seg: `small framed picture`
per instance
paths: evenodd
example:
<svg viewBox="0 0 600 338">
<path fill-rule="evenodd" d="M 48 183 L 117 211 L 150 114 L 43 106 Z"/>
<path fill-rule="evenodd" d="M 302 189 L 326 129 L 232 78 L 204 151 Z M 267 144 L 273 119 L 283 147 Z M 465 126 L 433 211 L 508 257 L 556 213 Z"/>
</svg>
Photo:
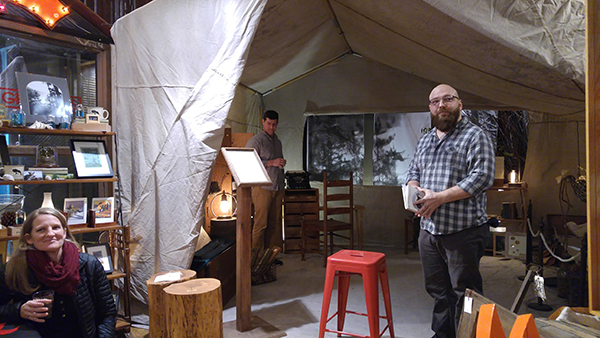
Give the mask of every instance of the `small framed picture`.
<svg viewBox="0 0 600 338">
<path fill-rule="evenodd" d="M 89 254 L 97 258 L 101 263 L 104 268 L 104 270 L 107 274 L 113 272 L 113 265 L 112 258 L 110 254 L 110 248 L 108 244 L 97 244 L 93 245 L 88 245 L 84 246 L 84 251 Z"/>
<path fill-rule="evenodd" d="M 95 211 L 95 223 L 97 224 L 106 223 L 110 223 L 114 222 L 114 197 L 100 197 L 92 199 L 92 204 L 91 208 Z"/>
<path fill-rule="evenodd" d="M 87 198 L 83 197 L 81 198 L 65 198 L 64 201 L 63 211 L 67 214 L 67 225 L 78 225 L 87 223 Z"/>
<path fill-rule="evenodd" d="M 42 171 L 36 171 L 26 170 L 23 175 L 23 180 L 29 181 L 36 180 L 42 180 L 44 179 Z"/>
<path fill-rule="evenodd" d="M 73 159 L 75 165 L 77 177 L 80 178 L 108 178 L 113 177 L 113 171 L 109 156 L 107 153 L 106 146 L 104 140 L 77 140 L 71 139 L 70 142 Z"/>
</svg>

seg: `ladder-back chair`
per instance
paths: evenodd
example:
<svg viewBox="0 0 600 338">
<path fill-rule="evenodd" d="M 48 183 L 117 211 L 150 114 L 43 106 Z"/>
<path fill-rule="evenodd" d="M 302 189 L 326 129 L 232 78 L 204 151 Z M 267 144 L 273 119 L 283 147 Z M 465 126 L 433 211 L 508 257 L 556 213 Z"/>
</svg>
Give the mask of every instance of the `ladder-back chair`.
<svg viewBox="0 0 600 338">
<path fill-rule="evenodd" d="M 349 180 L 327 180 L 327 172 L 324 172 L 323 191 L 323 218 L 320 220 L 301 220 L 301 254 L 302 260 L 305 260 L 305 254 L 313 252 L 319 253 L 323 255 L 323 266 L 326 267 L 328 255 L 333 254 L 335 247 L 354 249 L 353 187 L 353 177 L 351 171 Z M 312 238 L 317 238 L 320 244 L 313 248 L 306 242 Z M 342 238 L 347 240 L 349 245 L 342 245 L 334 241 L 334 237 Z"/>
</svg>

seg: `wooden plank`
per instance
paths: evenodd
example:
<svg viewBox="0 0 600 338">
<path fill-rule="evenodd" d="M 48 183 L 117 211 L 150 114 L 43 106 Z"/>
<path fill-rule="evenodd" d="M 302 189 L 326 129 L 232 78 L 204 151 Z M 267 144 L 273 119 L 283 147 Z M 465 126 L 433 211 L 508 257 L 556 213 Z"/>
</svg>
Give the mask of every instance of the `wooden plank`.
<svg viewBox="0 0 600 338">
<path fill-rule="evenodd" d="M 467 309 L 463 306 L 463 311 L 461 315 L 459 326 L 457 332 L 457 337 L 466 338 L 475 338 L 476 326 L 480 307 L 485 304 L 490 304 L 494 302 L 471 290 L 467 289 L 465 294 L 472 299 L 472 307 L 470 312 L 466 312 Z M 587 337 L 583 331 L 572 325 L 568 325 L 568 330 L 562 325 L 553 323 L 547 324 L 536 319 L 536 325 L 541 338 L 557 338 L 555 337 L 568 338 Z M 500 318 L 505 335 L 509 336 L 518 315 L 496 303 L 496 309 Z"/>
<path fill-rule="evenodd" d="M 587 0 L 586 5 L 586 48 L 587 54 L 586 89 L 586 118 L 587 126 L 586 130 L 587 144 L 587 205 L 588 227 L 588 262 L 589 304 L 590 312 L 596 315 L 600 314 L 600 251 L 598 247 L 600 236 L 598 227 L 600 211 L 599 199 L 600 185 L 598 178 L 600 167 L 600 121 L 598 117 L 600 113 L 600 71 L 598 67 L 600 63 L 600 0 Z"/>
</svg>

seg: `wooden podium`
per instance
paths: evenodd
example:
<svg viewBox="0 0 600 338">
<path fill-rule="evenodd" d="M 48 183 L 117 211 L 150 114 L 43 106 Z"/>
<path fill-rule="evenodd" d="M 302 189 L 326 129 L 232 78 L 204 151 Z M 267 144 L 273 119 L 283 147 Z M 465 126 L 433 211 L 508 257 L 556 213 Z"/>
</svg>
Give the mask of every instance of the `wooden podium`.
<svg viewBox="0 0 600 338">
<path fill-rule="evenodd" d="M 236 329 L 242 333 L 251 329 L 251 233 L 251 189 L 255 186 L 267 186 L 273 184 L 272 183 L 255 149 L 251 148 L 220 148 L 237 185 L 238 204 L 236 230 Z"/>
</svg>

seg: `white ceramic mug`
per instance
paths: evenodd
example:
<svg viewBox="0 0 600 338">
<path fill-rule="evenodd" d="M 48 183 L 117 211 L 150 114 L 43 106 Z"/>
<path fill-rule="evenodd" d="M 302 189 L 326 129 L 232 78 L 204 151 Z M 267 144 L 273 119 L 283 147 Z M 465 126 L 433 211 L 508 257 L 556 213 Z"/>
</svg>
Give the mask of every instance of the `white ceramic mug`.
<svg viewBox="0 0 600 338">
<path fill-rule="evenodd" d="M 89 108 L 88 109 L 88 113 L 96 114 L 100 116 L 101 122 L 108 122 L 109 114 L 109 112 L 105 109 L 102 107 L 91 107 Z"/>
</svg>

